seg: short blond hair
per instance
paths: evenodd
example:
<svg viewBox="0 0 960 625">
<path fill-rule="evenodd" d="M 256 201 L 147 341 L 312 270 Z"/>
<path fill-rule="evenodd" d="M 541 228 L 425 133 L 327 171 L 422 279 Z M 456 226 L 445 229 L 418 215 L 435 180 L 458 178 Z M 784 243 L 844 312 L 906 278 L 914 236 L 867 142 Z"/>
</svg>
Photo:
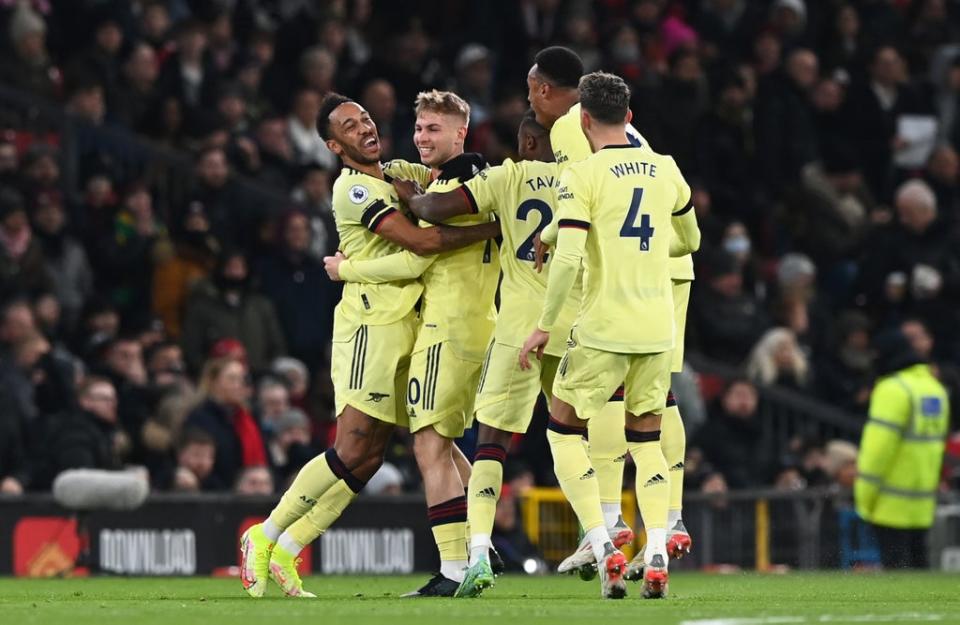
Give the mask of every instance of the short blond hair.
<svg viewBox="0 0 960 625">
<path fill-rule="evenodd" d="M 422 112 L 433 112 L 441 114 L 452 115 L 462 118 L 464 125 L 468 125 L 470 113 L 470 106 L 463 98 L 450 91 L 440 91 L 435 89 L 428 91 L 420 92 L 415 101 L 415 113 L 418 117 Z"/>
</svg>

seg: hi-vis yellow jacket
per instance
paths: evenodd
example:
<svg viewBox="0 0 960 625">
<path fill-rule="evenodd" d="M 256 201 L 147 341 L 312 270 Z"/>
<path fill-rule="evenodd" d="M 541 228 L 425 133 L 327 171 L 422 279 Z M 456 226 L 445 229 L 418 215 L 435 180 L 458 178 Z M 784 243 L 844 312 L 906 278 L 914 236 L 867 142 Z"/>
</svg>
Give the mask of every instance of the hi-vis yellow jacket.
<svg viewBox="0 0 960 625">
<path fill-rule="evenodd" d="M 856 510 L 861 518 L 880 526 L 901 529 L 923 529 L 932 526 L 935 512 L 937 491 L 949 422 L 949 405 L 947 392 L 925 364 L 917 364 L 881 378 L 873 390 L 870 403 L 869 419 L 864 428 L 858 459 L 858 475 L 854 490 Z"/>
</svg>

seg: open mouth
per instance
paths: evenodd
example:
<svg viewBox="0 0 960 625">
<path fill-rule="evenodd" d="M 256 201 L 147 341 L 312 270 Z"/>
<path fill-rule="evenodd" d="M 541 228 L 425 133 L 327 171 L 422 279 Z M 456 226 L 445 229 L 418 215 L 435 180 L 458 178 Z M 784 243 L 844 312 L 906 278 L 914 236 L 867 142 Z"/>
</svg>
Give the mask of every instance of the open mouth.
<svg viewBox="0 0 960 625">
<path fill-rule="evenodd" d="M 377 147 L 378 141 L 376 136 L 371 135 L 370 137 L 364 140 L 361 144 L 363 148 L 368 149 L 373 149 Z"/>
</svg>

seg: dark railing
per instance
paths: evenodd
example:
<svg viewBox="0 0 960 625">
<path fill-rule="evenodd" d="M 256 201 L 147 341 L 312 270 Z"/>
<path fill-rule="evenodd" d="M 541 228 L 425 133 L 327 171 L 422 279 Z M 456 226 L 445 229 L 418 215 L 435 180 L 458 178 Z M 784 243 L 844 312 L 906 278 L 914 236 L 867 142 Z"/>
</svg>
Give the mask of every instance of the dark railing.
<svg viewBox="0 0 960 625">
<path fill-rule="evenodd" d="M 825 441 L 833 439 L 842 439 L 856 442 L 859 438 L 864 420 L 824 402 L 797 391 L 780 387 L 758 385 L 759 402 L 757 419 L 762 429 L 764 443 L 767 449 L 785 449 L 788 442 L 795 437 Z M 727 380 L 742 377 L 742 373 L 734 367 L 717 362 L 696 354 L 688 354 L 688 360 L 696 371 L 717 376 Z"/>
<path fill-rule="evenodd" d="M 96 157 L 107 159 L 112 174 L 120 181 L 145 180 L 153 191 L 162 217 L 168 218 L 169 214 L 162 211 L 176 211 L 186 201 L 194 184 L 193 157 L 188 153 L 155 143 L 122 127 L 107 125 L 95 126 L 66 113 L 62 106 L 34 95 L 0 85 L 0 129 L 29 133 L 35 142 L 57 141 L 59 145 L 63 189 L 73 197 L 80 193 L 82 182 L 80 178 L 86 160 Z M 235 180 L 247 198 L 270 211 L 279 210 L 293 204 L 286 191 L 266 186 L 256 180 L 235 176 Z"/>
</svg>

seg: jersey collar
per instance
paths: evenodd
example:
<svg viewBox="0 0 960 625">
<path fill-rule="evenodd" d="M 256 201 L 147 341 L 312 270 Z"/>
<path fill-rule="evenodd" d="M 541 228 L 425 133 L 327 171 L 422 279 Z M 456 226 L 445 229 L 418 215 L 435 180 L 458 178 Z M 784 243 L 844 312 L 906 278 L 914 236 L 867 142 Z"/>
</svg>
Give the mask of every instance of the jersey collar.
<svg viewBox="0 0 960 625">
<path fill-rule="evenodd" d="M 632 144 L 626 143 L 628 144 L 612 144 L 603 146 L 601 149 L 619 149 L 639 147 Z"/>
</svg>

